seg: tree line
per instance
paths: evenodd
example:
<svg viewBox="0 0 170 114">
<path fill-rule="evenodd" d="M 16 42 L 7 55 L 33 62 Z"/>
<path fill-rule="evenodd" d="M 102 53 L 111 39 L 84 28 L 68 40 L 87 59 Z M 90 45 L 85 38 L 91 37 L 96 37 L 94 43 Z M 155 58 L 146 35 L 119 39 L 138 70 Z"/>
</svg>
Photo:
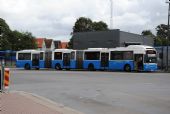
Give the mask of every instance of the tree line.
<svg viewBox="0 0 170 114">
<path fill-rule="evenodd" d="M 33 49 L 37 48 L 37 45 L 35 39 L 30 32 L 20 32 L 16 30 L 12 31 L 6 22 L 1 17 L 0 19 L 0 50 L 17 50 L 15 51 L 19 50 L 28 49 Z"/>
<path fill-rule="evenodd" d="M 168 44 L 169 46 L 170 44 L 170 40 L 169 42 L 170 38 L 168 38 L 168 25 L 162 24 L 158 25 L 155 29 L 156 29 L 156 35 L 155 35 L 150 31 L 152 30 L 143 30 L 141 34 L 145 36 L 149 36 L 153 38 L 154 38 L 154 46 L 164 46 Z"/>
</svg>

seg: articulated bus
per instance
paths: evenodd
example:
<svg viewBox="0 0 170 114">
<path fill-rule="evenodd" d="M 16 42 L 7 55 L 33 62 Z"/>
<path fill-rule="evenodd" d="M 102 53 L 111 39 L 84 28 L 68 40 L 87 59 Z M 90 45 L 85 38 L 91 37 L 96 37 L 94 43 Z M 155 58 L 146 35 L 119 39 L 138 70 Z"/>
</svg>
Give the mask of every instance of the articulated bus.
<svg viewBox="0 0 170 114">
<path fill-rule="evenodd" d="M 109 50 L 106 48 L 90 48 L 86 50 L 84 50 L 83 63 L 83 69 L 87 69 L 91 71 L 94 70 L 104 70 L 108 69 L 109 65 L 108 67 L 109 57 Z"/>
<path fill-rule="evenodd" d="M 51 68 L 51 53 L 50 51 L 46 51 L 30 50 L 21 50 L 23 51 L 18 51 L 16 54 L 16 67 L 19 68 L 23 68 L 27 70 L 34 68 L 38 69 L 43 68 Z"/>
<path fill-rule="evenodd" d="M 79 50 L 65 49 L 55 49 L 52 53 L 52 68 L 57 69 L 55 70 L 68 69 L 81 69 L 83 68 L 82 64 L 83 66 L 83 51 Z"/>
<path fill-rule="evenodd" d="M 110 54 L 109 61 L 109 70 L 119 70 L 126 71 L 130 71 L 134 70 L 134 56 L 133 58 L 134 53 L 133 50 L 126 47 L 121 47 L 117 48 L 109 49 L 109 56 Z"/>
<path fill-rule="evenodd" d="M 55 49 L 54 51 L 50 52 L 42 51 L 28 50 L 18 51 L 17 54 L 17 67 L 22 68 L 28 69 L 35 68 L 39 69 L 40 68 L 52 68 L 57 70 L 66 69 L 75 69 L 96 70 L 111 70 L 132 71 L 156 71 L 157 69 L 157 62 L 156 51 L 153 47 L 141 45 L 131 45 L 127 47 L 109 48 L 111 49 L 103 48 L 91 48 L 84 50 L 61 49 Z"/>
<path fill-rule="evenodd" d="M 74 51 L 70 49 L 55 49 L 52 53 L 52 68 L 55 68 L 56 70 L 67 69 L 73 69 L 77 68 L 75 66 L 76 61 L 75 63 L 75 51 Z"/>
<path fill-rule="evenodd" d="M 24 68 L 28 70 L 28 69 L 35 68 L 40 68 L 41 65 L 43 68 L 43 61 L 41 59 L 43 58 L 40 58 L 40 51 L 32 50 L 21 50 L 23 51 L 18 51 L 16 54 L 16 67 L 20 68 Z"/>
</svg>

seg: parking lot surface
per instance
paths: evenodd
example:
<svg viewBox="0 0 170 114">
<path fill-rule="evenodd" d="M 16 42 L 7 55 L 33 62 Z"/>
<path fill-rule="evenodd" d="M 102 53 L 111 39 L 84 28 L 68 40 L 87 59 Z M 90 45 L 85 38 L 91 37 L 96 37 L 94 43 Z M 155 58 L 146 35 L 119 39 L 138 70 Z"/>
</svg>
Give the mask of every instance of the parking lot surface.
<svg viewBox="0 0 170 114">
<path fill-rule="evenodd" d="M 12 91 L 16 90 L 17 91 L 23 91 L 36 94 L 43 97 L 47 98 L 57 103 L 63 104 L 63 105 L 80 111 L 87 114 L 170 114 L 170 74 L 166 73 L 136 73 L 114 72 L 106 72 L 96 71 L 92 72 L 84 71 L 66 71 L 32 70 L 28 71 L 26 70 L 22 70 L 12 69 L 10 78 L 11 82 L 10 89 Z"/>
</svg>

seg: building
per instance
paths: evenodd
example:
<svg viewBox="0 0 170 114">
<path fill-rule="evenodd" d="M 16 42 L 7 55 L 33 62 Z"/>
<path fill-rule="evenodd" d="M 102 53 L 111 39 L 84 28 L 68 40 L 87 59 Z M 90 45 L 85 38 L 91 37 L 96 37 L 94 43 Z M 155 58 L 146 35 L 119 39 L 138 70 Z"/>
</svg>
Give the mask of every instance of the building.
<svg viewBox="0 0 170 114">
<path fill-rule="evenodd" d="M 45 40 L 46 50 L 54 50 L 55 48 L 54 44 L 53 39 L 45 39 L 44 42 Z"/>
<path fill-rule="evenodd" d="M 38 50 L 44 50 L 44 51 L 48 50 L 49 52 L 49 50 L 60 49 L 66 49 L 68 46 L 68 42 L 61 42 L 60 40 L 56 40 L 44 38 L 36 38 L 36 41 Z"/>
<path fill-rule="evenodd" d="M 45 38 L 36 38 L 36 41 L 38 50 L 46 50 L 46 49 L 45 40 L 44 42 Z"/>
<path fill-rule="evenodd" d="M 63 46 L 61 46 L 61 41 L 59 40 L 58 40 L 54 41 L 54 43 L 55 49 L 59 49 Z"/>
<path fill-rule="evenodd" d="M 68 42 L 61 42 L 61 48 L 63 49 L 67 49 L 68 47 Z"/>
<path fill-rule="evenodd" d="M 153 46 L 154 42 L 153 38 L 149 37 L 147 37 L 140 35 L 132 33 L 121 31 L 119 29 L 115 29 L 113 30 L 103 31 L 85 32 L 75 33 L 72 38 L 73 38 L 73 49 L 79 49 L 96 48 L 112 48 L 126 46 L 133 44 L 139 44 L 144 45 Z"/>
</svg>

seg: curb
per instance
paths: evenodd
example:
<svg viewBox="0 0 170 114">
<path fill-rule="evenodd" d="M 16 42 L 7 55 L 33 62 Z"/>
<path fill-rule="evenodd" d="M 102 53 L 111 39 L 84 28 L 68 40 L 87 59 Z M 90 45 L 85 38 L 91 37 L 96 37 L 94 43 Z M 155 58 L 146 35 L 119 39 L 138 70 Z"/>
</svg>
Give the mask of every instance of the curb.
<svg viewBox="0 0 170 114">
<path fill-rule="evenodd" d="M 60 112 L 62 114 L 85 114 L 83 113 L 78 111 L 71 108 L 65 106 L 61 104 L 59 104 L 48 99 L 38 95 L 32 93 L 28 93 L 23 91 L 12 91 L 9 93 L 16 93 L 27 98 L 32 100 L 37 103 L 45 106 L 53 110 Z"/>
</svg>

